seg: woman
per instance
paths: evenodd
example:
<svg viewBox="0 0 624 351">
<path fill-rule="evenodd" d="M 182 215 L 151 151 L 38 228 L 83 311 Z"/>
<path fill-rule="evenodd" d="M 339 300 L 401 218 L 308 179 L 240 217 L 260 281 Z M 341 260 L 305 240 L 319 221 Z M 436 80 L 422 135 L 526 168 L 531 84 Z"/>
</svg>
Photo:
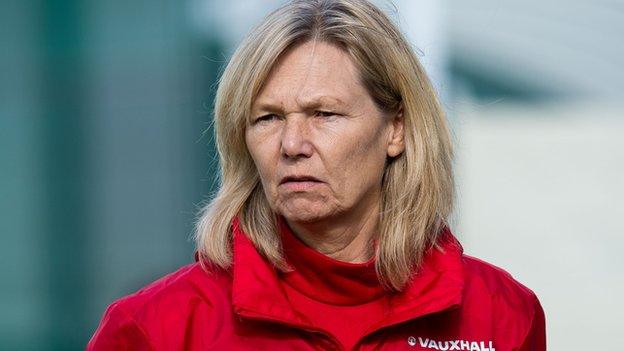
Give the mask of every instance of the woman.
<svg viewBox="0 0 624 351">
<path fill-rule="evenodd" d="M 241 44 L 221 76 L 215 104 L 216 137 L 221 167 L 219 194 L 203 209 L 197 225 L 195 262 L 110 305 L 87 348 L 91 350 L 406 350 L 478 350 L 482 351 L 545 350 L 545 314 L 535 294 L 498 267 L 464 254 L 461 246 L 446 224 L 453 202 L 452 149 L 445 118 L 430 83 L 405 38 L 379 9 L 363 0 L 291 1 L 268 16 Z"/>
</svg>

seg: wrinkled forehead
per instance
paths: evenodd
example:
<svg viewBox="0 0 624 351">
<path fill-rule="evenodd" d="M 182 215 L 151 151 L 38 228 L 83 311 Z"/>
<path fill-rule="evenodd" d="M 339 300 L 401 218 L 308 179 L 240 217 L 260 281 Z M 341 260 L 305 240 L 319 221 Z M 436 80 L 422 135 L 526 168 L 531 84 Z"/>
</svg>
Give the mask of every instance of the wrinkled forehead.
<svg viewBox="0 0 624 351">
<path fill-rule="evenodd" d="M 259 109 L 267 106 L 285 108 L 310 108 L 322 106 L 335 107 L 346 107 L 355 103 L 366 92 L 360 81 L 358 70 L 347 52 L 335 45 L 322 42 L 309 42 L 294 47 L 280 57 L 269 73 L 252 105 L 252 110 Z"/>
</svg>

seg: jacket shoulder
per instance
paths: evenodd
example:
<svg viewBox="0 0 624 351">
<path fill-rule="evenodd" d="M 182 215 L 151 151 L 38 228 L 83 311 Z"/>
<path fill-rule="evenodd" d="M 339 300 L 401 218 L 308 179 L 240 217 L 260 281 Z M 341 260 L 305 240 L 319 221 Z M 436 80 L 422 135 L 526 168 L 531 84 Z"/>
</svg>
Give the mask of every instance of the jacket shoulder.
<svg viewBox="0 0 624 351">
<path fill-rule="evenodd" d="M 534 291 L 520 282 L 506 270 L 500 267 L 488 262 L 470 255 L 463 254 L 463 258 L 465 274 L 468 284 L 477 286 L 483 292 L 487 292 L 490 297 L 504 300 L 508 305 L 525 310 L 529 310 L 534 304 L 537 297 Z"/>
<path fill-rule="evenodd" d="M 230 279 L 228 274 L 222 270 L 206 271 L 199 263 L 195 262 L 184 266 L 148 284 L 137 291 L 116 300 L 108 306 L 96 331 L 91 340 L 90 345 L 121 343 L 133 346 L 129 349 L 143 349 L 136 345 L 160 345 L 164 343 L 162 331 L 167 330 L 169 339 L 183 339 L 189 319 L 198 318 L 209 320 L 218 320 L 218 314 L 226 314 L 229 306 L 230 292 Z"/>
<path fill-rule="evenodd" d="M 496 326 L 505 334 L 505 338 L 523 340 L 524 345 L 545 343 L 545 320 L 543 308 L 535 292 L 517 280 L 507 271 L 493 264 L 472 256 L 464 254 L 462 258 L 464 263 L 465 277 L 465 294 L 467 301 L 472 301 L 470 310 L 490 311 L 492 320 L 497 320 Z"/>
<path fill-rule="evenodd" d="M 204 304 L 212 308 L 221 300 L 227 300 L 229 296 L 228 276 L 220 271 L 205 271 L 199 263 L 195 262 L 184 266 L 150 283 L 133 293 L 119 299 L 114 302 L 134 318 L 139 320 L 147 318 L 154 313 L 163 313 L 180 312 L 186 306 L 190 304 L 195 306 Z"/>
</svg>

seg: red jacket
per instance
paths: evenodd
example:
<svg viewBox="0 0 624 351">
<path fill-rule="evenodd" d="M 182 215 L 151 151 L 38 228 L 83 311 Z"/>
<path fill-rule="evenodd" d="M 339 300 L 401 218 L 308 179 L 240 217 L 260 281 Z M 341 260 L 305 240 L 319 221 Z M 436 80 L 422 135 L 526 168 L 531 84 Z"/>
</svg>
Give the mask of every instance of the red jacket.
<svg viewBox="0 0 624 351">
<path fill-rule="evenodd" d="M 295 312 L 274 269 L 255 249 L 234 220 L 233 263 L 231 271 L 213 270 L 209 273 L 202 270 L 198 262 L 183 267 L 136 292 L 112 303 L 105 312 L 100 324 L 87 346 L 87 350 L 340 350 L 345 349 L 335 336 Z M 421 350 L 546 351 L 546 337 L 544 312 L 534 292 L 515 280 L 506 271 L 476 258 L 463 254 L 463 247 L 446 227 L 442 242 L 445 253 L 436 250 L 428 251 L 421 270 L 402 293 L 389 295 L 390 310 L 355 339 L 353 350 Z M 340 314 L 328 314 L 326 322 L 349 331 Z"/>
</svg>

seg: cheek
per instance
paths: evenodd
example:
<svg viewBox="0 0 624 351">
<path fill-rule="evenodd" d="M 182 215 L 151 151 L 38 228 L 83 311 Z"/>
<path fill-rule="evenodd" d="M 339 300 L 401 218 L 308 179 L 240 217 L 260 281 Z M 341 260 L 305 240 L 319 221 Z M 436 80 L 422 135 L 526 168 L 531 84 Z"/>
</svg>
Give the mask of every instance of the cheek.
<svg viewBox="0 0 624 351">
<path fill-rule="evenodd" d="M 269 139 L 249 132 L 246 136 L 246 143 L 248 151 L 255 165 L 262 182 L 265 187 L 271 184 L 272 179 L 275 175 L 275 152 L 272 152 L 272 147 Z"/>
<path fill-rule="evenodd" d="M 360 145 L 358 152 L 358 160 L 353 166 L 354 171 L 358 173 L 359 177 L 357 177 L 361 186 L 371 186 L 379 184 L 381 180 L 385 163 L 385 150 L 380 147 L 378 143 L 374 142 L 368 144 Z"/>
<path fill-rule="evenodd" d="M 338 188 L 350 193 L 362 191 L 369 191 L 371 187 L 380 184 L 384 169 L 386 152 L 381 133 L 359 133 L 347 136 L 343 136 L 335 139 L 330 150 L 335 156 L 331 158 L 335 161 L 332 172 L 338 181 Z"/>
</svg>

